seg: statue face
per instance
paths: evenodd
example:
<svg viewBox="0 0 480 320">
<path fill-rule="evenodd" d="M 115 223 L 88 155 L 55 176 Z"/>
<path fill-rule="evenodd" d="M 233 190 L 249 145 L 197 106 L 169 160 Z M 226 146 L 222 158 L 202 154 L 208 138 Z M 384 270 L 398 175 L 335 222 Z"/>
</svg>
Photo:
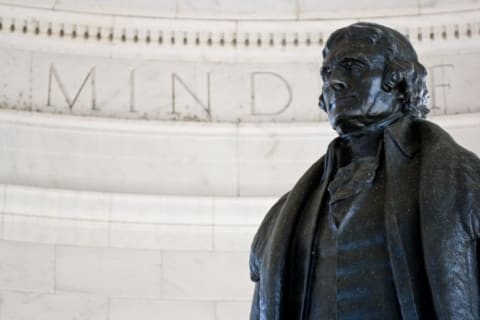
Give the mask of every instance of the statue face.
<svg viewBox="0 0 480 320">
<path fill-rule="evenodd" d="M 397 90 L 395 89 L 389 92 L 384 91 L 382 87 L 385 65 L 385 59 L 382 49 L 361 41 L 341 41 L 325 57 L 321 71 L 323 82 L 323 96 L 329 121 L 332 127 L 341 135 L 358 132 L 367 129 L 374 129 L 395 115 L 401 114 L 401 105 L 396 98 Z"/>
</svg>

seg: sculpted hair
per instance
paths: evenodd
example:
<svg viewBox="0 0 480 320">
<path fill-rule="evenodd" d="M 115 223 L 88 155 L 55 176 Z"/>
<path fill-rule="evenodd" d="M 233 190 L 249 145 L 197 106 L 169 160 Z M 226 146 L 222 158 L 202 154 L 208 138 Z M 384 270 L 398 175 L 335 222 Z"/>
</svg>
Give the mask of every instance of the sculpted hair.
<svg viewBox="0 0 480 320">
<path fill-rule="evenodd" d="M 426 83 L 426 77 L 427 73 L 425 68 L 418 60 L 417 54 L 406 37 L 393 29 L 377 24 L 361 22 L 349 26 L 336 31 L 331 35 L 327 41 L 323 51 L 324 59 L 336 44 L 344 40 L 365 41 L 385 52 L 386 64 L 384 72 L 382 89 L 389 92 L 394 88 L 398 88 L 400 93 L 397 98 L 403 103 L 403 112 L 417 118 L 425 118 L 429 111 L 427 107 L 428 97 L 428 91 Z M 326 112 L 326 107 L 322 94 L 319 105 Z"/>
</svg>

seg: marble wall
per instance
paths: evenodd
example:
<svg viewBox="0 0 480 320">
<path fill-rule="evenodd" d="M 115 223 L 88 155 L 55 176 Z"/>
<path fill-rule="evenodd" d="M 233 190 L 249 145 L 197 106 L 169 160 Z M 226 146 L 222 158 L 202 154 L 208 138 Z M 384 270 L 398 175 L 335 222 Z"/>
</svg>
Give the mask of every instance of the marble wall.
<svg viewBox="0 0 480 320">
<path fill-rule="evenodd" d="M 201 0 L 130 1 L 122 0 L 0 0 L 0 217 L 0 320 L 101 320 L 160 319 L 239 320 L 248 318 L 253 285 L 249 278 L 249 246 L 260 221 L 277 197 L 288 191 L 306 169 L 323 154 L 334 135 L 317 106 L 322 84 L 319 75 L 322 47 L 331 31 L 359 20 L 379 22 L 398 29 L 412 41 L 429 73 L 431 120 L 445 128 L 458 142 L 480 155 L 480 92 L 476 85 L 480 67 L 480 4 L 473 0 L 338 1 L 288 0 L 265 1 Z"/>
<path fill-rule="evenodd" d="M 256 228 L 274 199 L 270 198 L 167 197 L 69 191 L 8 185 L 1 185 L 0 292 L 0 319 L 100 319 L 104 320 L 137 319 L 248 319 L 249 303 L 253 288 L 249 278 L 248 249 Z"/>
</svg>

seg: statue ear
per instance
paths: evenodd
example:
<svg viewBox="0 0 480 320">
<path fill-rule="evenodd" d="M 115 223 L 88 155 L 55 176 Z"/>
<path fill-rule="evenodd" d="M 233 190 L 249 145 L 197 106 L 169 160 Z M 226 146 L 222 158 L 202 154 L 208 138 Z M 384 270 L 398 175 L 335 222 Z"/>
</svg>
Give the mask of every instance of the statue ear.
<svg viewBox="0 0 480 320">
<path fill-rule="evenodd" d="M 382 89 L 387 92 L 391 92 L 393 88 L 395 88 L 403 82 L 407 81 L 413 70 L 412 68 L 412 64 L 407 61 L 391 60 L 387 65 L 384 72 L 384 81 L 382 85 Z"/>
<path fill-rule="evenodd" d="M 319 98 L 319 102 L 318 104 L 321 109 L 326 112 L 327 112 L 326 105 L 324 100 L 323 93 L 322 93 Z"/>
<path fill-rule="evenodd" d="M 393 88 L 394 88 L 402 81 L 404 77 L 402 75 L 401 71 L 396 68 L 392 68 L 389 66 L 385 69 L 384 76 L 384 80 L 382 85 L 382 89 L 387 92 L 391 92 Z"/>
</svg>

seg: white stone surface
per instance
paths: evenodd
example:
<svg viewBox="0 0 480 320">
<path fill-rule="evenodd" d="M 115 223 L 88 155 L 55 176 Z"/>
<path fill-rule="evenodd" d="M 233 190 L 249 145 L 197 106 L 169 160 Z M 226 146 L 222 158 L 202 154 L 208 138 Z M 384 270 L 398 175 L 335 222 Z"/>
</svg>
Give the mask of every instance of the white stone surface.
<svg viewBox="0 0 480 320">
<path fill-rule="evenodd" d="M 127 195 L 112 195 L 112 205 L 110 231 L 110 245 L 114 247 L 141 248 L 171 250 L 204 250 L 208 251 L 213 249 L 213 198 L 200 198 L 190 197 L 187 202 L 184 197 L 174 197 Z"/>
<path fill-rule="evenodd" d="M 212 129 L 200 123 L 201 132 L 196 130 L 197 126 L 192 124 L 169 124 L 165 127 L 159 123 L 151 124 L 144 127 L 140 121 L 135 129 L 129 126 L 134 123 L 125 122 L 107 131 L 95 121 L 71 118 L 70 126 L 61 121 L 51 127 L 37 126 L 0 123 L 0 130 L 3 134 L 0 158 L 4 161 L 4 165 L 0 170 L 2 181 L 19 184 L 46 186 L 42 181 L 50 180 L 52 187 L 98 191 L 103 190 L 115 190 L 121 192 L 131 192 L 134 188 L 136 193 L 189 194 L 210 195 L 237 195 L 236 140 L 236 126 L 216 126 Z M 28 116 L 19 121 L 40 119 L 35 116 Z M 83 129 L 77 125 L 82 123 L 88 126 Z M 147 134 L 150 129 L 154 131 L 152 135 Z M 129 132 L 128 127 L 134 130 Z"/>
<path fill-rule="evenodd" d="M 425 14 L 441 12 L 451 12 L 463 10 L 471 10 L 480 9 L 480 2 L 473 0 L 419 0 L 419 6 L 421 14 Z"/>
<path fill-rule="evenodd" d="M 36 1 L 28 0 L 0 0 L 0 4 L 5 4 L 9 5 L 22 6 L 40 8 L 53 8 L 56 1 L 57 0 L 34 0 Z"/>
<path fill-rule="evenodd" d="M 204 197 L 189 197 L 187 202 L 182 196 L 157 196 L 116 194 L 112 196 L 111 220 L 121 222 L 135 222 L 172 225 L 194 225 L 211 226 L 213 223 L 213 214 L 214 202 L 212 198 Z"/>
<path fill-rule="evenodd" d="M 8 190 L 5 208 L 10 208 L 7 214 L 6 237 L 17 234 L 22 242 L 0 240 L 0 290 L 2 297 L 2 311 L 0 319 L 31 319 L 36 312 L 39 319 L 75 319 L 81 315 L 86 319 L 130 319 L 134 314 L 143 319 L 158 318 L 215 320 L 228 318 L 239 319 L 247 315 L 253 284 L 249 281 L 248 248 L 257 224 L 275 198 L 220 198 L 178 197 L 112 194 L 6 185 L 0 185 L 0 189 Z M 65 222 L 77 224 L 76 234 L 89 232 L 89 224 L 95 216 L 109 219 L 96 221 L 109 226 L 111 248 L 104 248 L 105 240 L 93 237 L 87 243 L 82 239 L 68 238 L 72 245 L 61 245 L 66 239 L 47 239 L 45 234 L 56 235 L 63 233 Z M 155 250 L 138 249 L 152 245 L 134 236 L 148 233 L 147 229 L 135 230 L 134 224 L 152 228 L 160 239 Z M 19 233 L 11 230 L 11 219 L 18 219 Z M 125 233 L 115 235 L 115 227 L 122 225 Z M 41 227 L 43 223 L 51 223 L 47 233 Z M 113 199 L 113 206 L 97 205 Z M 199 217 L 191 216 L 195 207 L 199 208 Z M 36 219 L 37 224 L 31 225 L 24 218 Z M 202 228 L 206 230 L 204 238 L 198 234 Z M 42 245 L 37 242 L 51 242 L 57 245 Z M 22 195 L 29 205 L 21 204 Z M 250 236 L 237 230 L 248 230 Z M 84 209 L 95 207 L 94 213 Z M 112 248 L 116 245 L 131 248 Z M 116 210 L 117 214 L 113 216 L 111 210 Z M 160 208 L 157 216 L 154 210 Z"/>
<path fill-rule="evenodd" d="M 56 246 L 56 263 L 55 267 L 56 273 L 56 292 L 98 294 L 116 297 L 120 296 L 137 297 L 160 297 L 161 291 L 162 254 L 160 251 L 116 249 L 71 247 L 67 246 Z"/>
<path fill-rule="evenodd" d="M 89 320 L 106 320 L 108 311 L 107 308 L 107 300 L 103 298 L 91 296 L 69 295 L 54 295 L 42 293 L 1 292 L 0 295 L 2 303 L 1 308 L 1 320 L 72 320 L 76 319 Z"/>
<path fill-rule="evenodd" d="M 446 130 L 455 140 L 455 141 L 469 150 L 475 153 L 480 157 L 480 144 L 478 138 L 480 135 L 479 131 L 479 126 L 472 123 L 469 121 L 473 120 L 474 122 L 480 118 L 480 114 L 476 114 L 469 117 L 441 117 L 433 118 L 432 120 Z"/>
<path fill-rule="evenodd" d="M 333 2 L 304 0 L 300 1 L 289 0 L 256 2 L 251 0 L 242 2 L 236 2 L 232 0 L 215 1 L 211 0 L 192 1 L 186 0 L 172 0 L 164 1 L 142 0 L 132 3 L 125 0 L 117 1 L 109 0 L 85 1 L 61 0 L 56 1 L 50 0 L 33 1 L 29 0 L 2 0 L 0 3 L 14 6 L 49 9 L 62 12 L 76 12 L 119 16 L 168 17 L 203 19 L 269 19 L 273 20 L 294 19 L 329 19 L 347 17 L 362 17 L 427 14 L 434 12 L 453 12 L 463 10 L 474 10 L 479 8 L 477 2 L 473 0 L 426 0 L 392 1 L 380 4 L 371 0 L 355 1 L 337 1 L 334 5 Z"/>
<path fill-rule="evenodd" d="M 446 56 L 442 60 L 442 64 L 445 68 L 438 70 L 436 75 L 444 84 L 444 91 L 439 88 L 444 98 L 443 114 L 450 114 L 452 109 L 456 113 L 463 113 L 480 112 L 480 107 L 475 101 L 480 100 L 480 94 L 476 88 L 476 83 L 478 83 L 478 77 L 474 74 L 480 74 L 480 64 L 478 64 L 478 57 L 474 54 L 463 55 L 461 60 L 456 60 L 455 58 Z M 461 70 L 469 68 L 470 72 L 466 73 Z M 438 89 L 436 93 L 438 95 Z"/>
<path fill-rule="evenodd" d="M 5 206 L 3 212 L 10 214 L 26 215 L 32 217 L 36 216 L 44 218 L 50 217 L 54 218 L 78 220 L 108 221 L 110 209 L 110 196 L 105 194 L 88 192 L 74 191 L 61 191 L 53 189 L 42 189 L 40 193 L 38 189 L 35 189 L 10 185 L 5 187 Z"/>
<path fill-rule="evenodd" d="M 236 198 L 214 198 L 214 213 L 215 217 L 214 228 L 214 251 L 242 251 L 244 252 L 249 251 L 254 235 L 259 225 L 270 208 L 276 202 L 277 198 L 253 197 L 240 197 Z"/>
<path fill-rule="evenodd" d="M 54 247 L 50 245 L 44 245 L 32 243 L 25 243 L 0 240 L 0 291 L 5 290 L 27 290 L 33 292 L 54 292 L 55 271 Z M 0 311 L 2 307 L 0 304 Z"/>
<path fill-rule="evenodd" d="M 214 250 L 218 252 L 219 251 L 239 251 L 248 252 L 254 236 L 259 226 L 240 226 L 236 227 L 226 226 L 215 226 L 214 233 Z M 265 215 L 266 211 L 262 214 Z"/>
<path fill-rule="evenodd" d="M 159 249 L 166 250 L 195 251 L 211 251 L 214 247 L 214 226 L 204 226 L 191 224 L 181 225 L 164 225 L 144 223 L 122 223 L 112 222 L 110 225 L 110 246 L 122 248 Z"/>
<path fill-rule="evenodd" d="M 324 154 L 329 143 L 335 135 L 333 130 L 327 128 L 326 124 L 317 127 L 311 126 L 301 132 L 296 132 L 285 129 L 289 133 L 284 134 L 275 129 L 275 126 L 267 125 L 254 127 L 250 126 L 240 127 L 239 154 L 239 196 L 267 196 L 273 194 L 282 194 L 290 190 L 298 179 L 320 156 Z M 266 193 L 266 189 L 271 190 Z"/>
<path fill-rule="evenodd" d="M 216 320 L 244 320 L 249 318 L 251 304 L 248 300 L 248 302 L 221 302 L 217 303 L 216 310 L 217 311 L 216 316 Z"/>
<path fill-rule="evenodd" d="M 298 179 L 324 152 L 335 134 L 326 122 L 289 124 L 217 124 L 128 121 L 57 116 L 1 110 L 0 115 L 0 178 L 5 184 L 30 185 L 46 188 L 99 191 L 99 192 L 213 197 L 278 196 L 288 191 Z M 150 201 L 148 197 L 139 201 L 155 209 L 147 210 L 134 200 L 127 197 L 114 200 L 112 217 L 121 222 L 139 222 L 134 219 L 126 221 L 124 214 L 131 209 L 139 212 L 140 220 L 159 223 L 181 223 L 191 219 L 191 208 L 200 210 L 194 223 L 207 226 L 213 219 L 209 211 L 212 205 L 207 202 L 191 203 L 192 207 L 186 207 L 172 220 L 164 220 L 161 215 L 171 209 L 162 205 L 160 199 Z M 433 116 L 432 121 L 447 121 L 445 129 L 454 135 L 460 130 L 471 132 L 471 137 L 463 133 L 457 141 L 478 152 L 478 144 L 473 137 L 478 136 L 480 119 L 478 112 L 466 115 L 446 116 Z M 90 197 L 85 195 L 93 208 L 89 213 L 93 229 L 103 229 L 97 222 L 105 221 L 106 216 L 100 213 L 108 203 L 109 199 L 96 199 L 97 195 Z M 440 78 L 436 91 L 438 108 L 433 113 L 441 113 L 444 108 L 455 104 L 449 98 L 443 99 L 443 89 L 448 96 L 450 90 L 445 79 Z M 69 212 L 70 216 L 62 215 L 60 206 L 54 212 L 45 207 L 51 218 L 74 218 L 81 210 Z M 59 198 L 53 193 L 48 196 L 53 201 L 64 202 L 67 207 L 70 202 L 67 194 Z M 42 211 L 30 213 L 27 220 L 34 224 L 33 216 L 43 216 Z M 13 205 L 28 209 L 29 203 L 22 203 L 20 198 Z M 446 68 L 443 72 L 459 72 Z M 49 239 L 56 236 L 45 234 Z M 469 90 L 471 95 L 478 91 Z M 459 94 L 455 99 L 463 99 Z M 46 222 L 42 228 L 48 228 Z"/>
<path fill-rule="evenodd" d="M 163 297 L 167 299 L 220 300 L 237 299 L 242 299 L 247 300 L 251 297 L 253 286 L 249 280 L 248 253 L 227 253 L 165 252 L 163 255 Z"/>
<path fill-rule="evenodd" d="M 70 191 L 6 185 L 0 185 L 0 189 L 8 189 L 5 208 L 10 208 L 6 218 L 6 237 L 16 234 L 21 242 L 0 240 L 0 288 L 3 303 L 0 319 L 30 319 L 37 311 L 39 319 L 74 319 L 80 314 L 87 319 L 129 319 L 133 314 L 143 318 L 191 319 L 194 314 L 197 319 L 210 320 L 226 319 L 230 313 L 233 320 L 246 315 L 252 288 L 248 273 L 248 249 L 251 239 L 235 229 L 248 230 L 252 235 L 265 210 L 270 206 L 273 198 L 212 198 L 127 195 Z M 96 206 L 95 216 L 110 218 L 100 222 L 109 226 L 111 248 L 104 248 L 105 240 L 89 236 L 87 244 L 83 238 L 54 239 L 45 237 L 60 234 L 67 237 L 64 227 L 65 223 L 75 223 L 77 235 L 88 233 L 93 214 L 84 208 L 115 198 L 114 206 Z M 157 238 L 148 243 L 141 239 L 149 228 L 155 230 Z M 17 219 L 19 233 L 11 228 L 11 219 Z M 190 216 L 195 207 L 200 208 L 199 217 Z M 115 232 L 119 224 L 123 227 L 123 235 Z M 48 232 L 43 230 L 43 223 L 50 223 Z M 22 194 L 29 205 L 20 204 Z M 37 242 L 51 242 L 57 245 L 42 245 Z M 158 248 L 154 250 L 138 249 L 149 246 Z M 38 221 L 31 226 L 26 218 Z M 114 216 L 110 211 L 115 208 L 118 214 Z M 61 245 L 67 241 L 75 246 Z M 133 249 L 117 248 L 113 246 L 129 247 Z M 134 229 L 139 225 L 146 229 Z M 160 208 L 156 217 L 155 210 Z"/>
<path fill-rule="evenodd" d="M 233 198 L 229 197 L 219 197 L 214 199 L 214 222 L 215 226 L 255 226 L 259 225 L 268 209 L 276 202 L 277 198 L 275 197 L 237 197 Z"/>
<path fill-rule="evenodd" d="M 2 92 L 0 98 L 0 102 L 3 109 L 10 105 L 15 106 L 20 109 L 26 109 L 31 103 L 31 98 L 28 93 L 28 88 L 32 85 L 29 83 L 30 75 L 29 64 L 28 62 L 31 58 L 31 53 L 23 51 L 0 50 L 0 59 L 1 63 L 0 74 L 0 84 Z"/>
<path fill-rule="evenodd" d="M 76 245 L 104 247 L 108 246 L 108 223 L 92 221 L 87 219 L 83 220 L 76 220 L 60 219 L 9 214 L 3 214 L 3 238 L 6 240 L 23 241 L 36 243 L 57 244 L 69 244 Z"/>
<path fill-rule="evenodd" d="M 142 0 L 133 2 L 126 0 L 85 0 L 81 1 L 67 0 L 57 0 L 53 8 L 57 10 L 71 11 L 78 12 L 97 13 L 113 15 L 138 16 L 149 16 L 174 17 L 176 13 L 177 0 L 164 0 L 160 1 L 150 0 Z"/>
<path fill-rule="evenodd" d="M 395 0 L 381 2 L 370 0 L 351 1 L 347 0 L 333 1 L 299 0 L 299 19 L 318 18 L 328 19 L 337 18 L 359 18 L 384 16 L 407 15 L 415 15 L 419 13 L 418 8 L 418 0 Z"/>
<path fill-rule="evenodd" d="M 4 224 L 3 239 L 19 241 L 84 246 L 142 249 L 152 249 L 170 251 L 247 251 L 256 228 L 276 198 L 202 197 L 183 197 L 151 196 L 128 194 L 114 194 L 8 185 L 0 185 L 0 190 L 7 190 L 5 205 L 0 221 Z"/>
<path fill-rule="evenodd" d="M 208 320 L 216 320 L 215 311 L 215 304 L 211 302 L 185 301 L 169 301 L 118 299 L 111 299 L 110 306 L 109 320 L 129 320 L 134 319 L 151 320 L 164 319 L 187 320 L 195 319 Z"/>
<path fill-rule="evenodd" d="M 297 16 L 297 1 L 293 0 L 274 0 L 264 1 L 246 0 L 242 1 L 228 0 L 217 1 L 213 0 L 178 0 L 178 9 L 177 16 L 183 18 L 193 18 L 228 19 L 250 19 L 254 18 L 271 19 L 295 19 Z"/>
</svg>

